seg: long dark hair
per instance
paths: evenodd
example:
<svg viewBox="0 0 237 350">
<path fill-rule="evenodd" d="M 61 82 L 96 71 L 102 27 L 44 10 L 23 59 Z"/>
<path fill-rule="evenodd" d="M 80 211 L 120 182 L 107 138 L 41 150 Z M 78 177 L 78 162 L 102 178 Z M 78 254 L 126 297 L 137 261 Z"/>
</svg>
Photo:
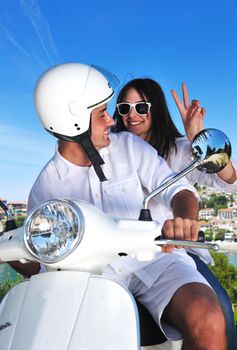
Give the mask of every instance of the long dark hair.
<svg viewBox="0 0 237 350">
<path fill-rule="evenodd" d="M 151 79 L 146 78 L 144 79 L 134 79 L 127 83 L 121 90 L 119 94 L 117 99 L 117 103 L 123 102 L 127 93 L 130 88 L 136 89 L 142 100 L 148 100 L 151 104 L 151 117 L 152 121 L 151 128 L 147 141 L 156 149 L 159 155 L 166 159 L 169 155 L 170 150 L 172 146 L 175 146 L 175 139 L 182 136 L 176 127 L 170 115 L 167 105 L 166 101 L 165 96 L 161 87 L 157 82 Z M 112 129 L 113 132 L 118 132 L 127 130 L 123 122 L 122 117 L 118 114 L 117 107 L 113 116 L 115 120 L 115 125 Z"/>
</svg>

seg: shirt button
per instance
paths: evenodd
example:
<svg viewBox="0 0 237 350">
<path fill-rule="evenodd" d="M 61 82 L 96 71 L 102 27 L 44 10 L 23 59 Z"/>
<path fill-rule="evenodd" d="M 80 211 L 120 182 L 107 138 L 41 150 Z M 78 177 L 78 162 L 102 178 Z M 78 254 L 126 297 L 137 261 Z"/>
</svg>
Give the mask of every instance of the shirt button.
<svg viewBox="0 0 237 350">
<path fill-rule="evenodd" d="M 97 194 L 95 194 L 95 197 L 98 198 L 100 196 Z"/>
<path fill-rule="evenodd" d="M 126 192 L 125 188 L 122 188 L 122 192 Z"/>
</svg>

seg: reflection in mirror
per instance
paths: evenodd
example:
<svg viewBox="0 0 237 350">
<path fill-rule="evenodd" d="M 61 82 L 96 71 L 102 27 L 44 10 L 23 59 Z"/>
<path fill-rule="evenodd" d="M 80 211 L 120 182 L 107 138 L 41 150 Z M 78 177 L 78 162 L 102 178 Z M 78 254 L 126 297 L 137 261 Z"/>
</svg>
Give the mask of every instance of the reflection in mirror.
<svg viewBox="0 0 237 350">
<path fill-rule="evenodd" d="M 4 202 L 0 200 L 0 235 L 1 237 L 4 232 L 5 232 L 6 228 L 6 224 L 8 217 L 7 212 L 7 208 Z"/>
<path fill-rule="evenodd" d="M 8 208 L 4 202 L 0 200 L 0 236 L 2 236 L 4 232 L 6 232 L 12 230 L 16 228 L 16 223 L 15 221 L 12 213 Z"/>
<path fill-rule="evenodd" d="M 231 145 L 229 140 L 227 136 L 221 131 L 213 128 L 209 128 L 202 131 L 195 136 L 191 144 L 191 155 L 194 161 L 200 160 L 201 164 L 196 168 L 207 173 L 215 173 L 223 169 L 228 163 L 230 159 L 231 153 Z"/>
</svg>

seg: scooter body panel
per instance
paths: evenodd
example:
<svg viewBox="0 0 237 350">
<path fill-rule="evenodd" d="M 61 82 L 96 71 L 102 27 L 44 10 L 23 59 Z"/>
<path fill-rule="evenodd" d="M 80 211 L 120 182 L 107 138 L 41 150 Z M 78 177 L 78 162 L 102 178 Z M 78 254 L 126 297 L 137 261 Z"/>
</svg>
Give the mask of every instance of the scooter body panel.
<svg viewBox="0 0 237 350">
<path fill-rule="evenodd" d="M 44 349 L 61 350 L 88 350 L 92 349 L 103 350 L 140 349 L 139 338 L 137 309 L 133 298 L 128 290 L 119 284 L 106 278 L 92 275 L 88 273 L 75 271 L 58 271 L 45 273 L 35 276 L 11 289 L 5 298 L 1 306 L 0 321 L 0 349 L 9 350 L 40 350 Z"/>
</svg>

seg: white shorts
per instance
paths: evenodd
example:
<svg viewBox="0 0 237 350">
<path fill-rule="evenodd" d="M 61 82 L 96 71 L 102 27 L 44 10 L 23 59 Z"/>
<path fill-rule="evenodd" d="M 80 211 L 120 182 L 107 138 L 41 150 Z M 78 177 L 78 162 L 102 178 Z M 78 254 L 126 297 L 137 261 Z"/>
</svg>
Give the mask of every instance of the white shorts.
<svg viewBox="0 0 237 350">
<path fill-rule="evenodd" d="M 193 265 L 190 265 L 181 259 L 177 259 L 176 261 L 168 265 L 166 269 L 160 274 L 158 272 L 158 277 L 154 284 L 150 287 L 145 284 L 133 273 L 129 284 L 129 289 L 136 298 L 139 301 L 147 308 L 168 340 L 178 340 L 182 339 L 181 333 L 174 327 L 168 324 L 161 319 L 164 310 L 177 290 L 182 286 L 188 283 L 197 282 L 210 286 L 206 280 L 196 269 Z M 155 261 L 150 265 L 146 266 L 147 271 L 151 270 L 153 274 L 155 269 L 159 270 L 159 261 Z"/>
</svg>

